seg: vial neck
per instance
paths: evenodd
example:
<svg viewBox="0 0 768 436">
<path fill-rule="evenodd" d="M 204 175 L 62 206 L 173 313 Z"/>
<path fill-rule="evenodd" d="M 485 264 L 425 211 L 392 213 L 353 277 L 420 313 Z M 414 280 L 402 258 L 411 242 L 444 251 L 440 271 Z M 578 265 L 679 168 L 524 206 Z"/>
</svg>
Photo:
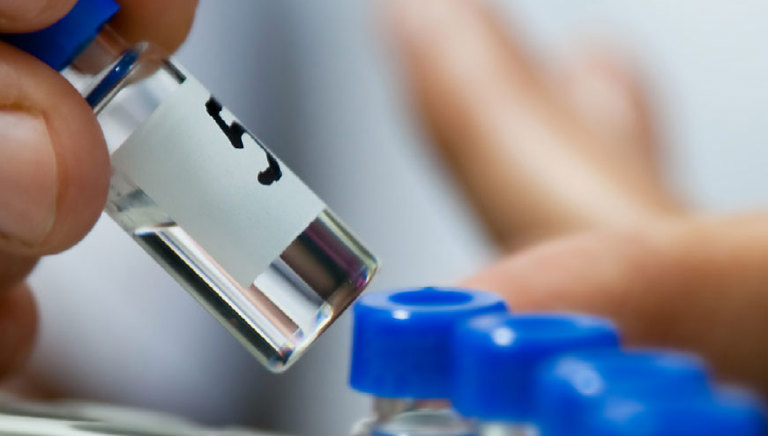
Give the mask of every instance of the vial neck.
<svg viewBox="0 0 768 436">
<path fill-rule="evenodd" d="M 523 423 L 495 422 L 481 422 L 476 424 L 478 436 L 537 436 L 540 434 L 534 425 Z"/>
<path fill-rule="evenodd" d="M 108 25 L 105 25 L 100 32 L 73 61 L 71 66 L 81 73 L 88 75 L 96 75 L 108 68 L 115 63 L 130 46 L 117 32 Z"/>
<path fill-rule="evenodd" d="M 120 90 L 152 75 L 164 66 L 169 66 L 166 53 L 160 48 L 152 44 L 144 42 L 133 45 L 128 44 L 120 35 L 109 26 L 105 26 L 102 30 L 76 58 L 63 74 L 93 108 L 96 113 L 100 112 Z"/>
<path fill-rule="evenodd" d="M 395 416 L 403 413 L 424 410 L 433 410 L 438 411 L 451 409 L 450 403 L 446 400 L 442 399 L 402 399 L 378 398 L 373 399 L 373 409 L 374 415 L 377 421 L 384 421 L 390 419 Z"/>
</svg>

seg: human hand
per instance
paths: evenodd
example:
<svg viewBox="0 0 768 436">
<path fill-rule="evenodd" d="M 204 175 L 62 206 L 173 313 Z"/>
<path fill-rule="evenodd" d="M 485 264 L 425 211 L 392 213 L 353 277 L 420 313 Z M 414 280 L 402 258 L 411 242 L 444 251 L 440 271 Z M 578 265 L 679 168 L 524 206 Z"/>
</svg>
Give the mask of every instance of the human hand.
<svg viewBox="0 0 768 436">
<path fill-rule="evenodd" d="M 501 245 L 512 247 L 564 232 L 599 227 L 626 225 L 653 217 L 678 214 L 682 207 L 659 178 L 655 157 L 655 135 L 642 93 L 637 92 L 634 79 L 621 68 L 599 58 L 566 69 L 569 73 L 552 76 L 531 58 L 517 42 L 507 36 L 507 30 L 479 0 L 416 1 L 392 1 L 390 23 L 404 61 L 406 76 L 417 105 L 439 150 L 453 169 L 489 229 Z"/>
<path fill-rule="evenodd" d="M 40 256 L 61 252 L 78 242 L 95 223 L 105 203 L 110 171 L 107 149 L 99 126 L 91 109 L 62 76 L 31 56 L 0 42 L 0 185 L 0 333 L 0 375 L 7 374 L 19 366 L 27 355 L 34 337 L 36 321 L 34 301 L 24 280 Z M 184 40 L 193 20 L 197 0 L 119 0 L 123 8 L 110 24 L 129 42 L 143 40 L 155 42 L 169 51 L 175 50 Z M 38 0 L 0 1 L 0 32 L 27 32 L 46 27 L 65 15 L 76 0 Z"/>
<path fill-rule="evenodd" d="M 500 246 L 512 250 L 535 241 L 539 242 L 467 280 L 467 286 L 496 291 L 507 297 L 514 310 L 578 310 L 611 317 L 620 325 L 629 344 L 672 346 L 692 350 L 708 358 L 723 377 L 749 383 L 768 394 L 768 316 L 768 217 L 759 215 L 725 218 L 701 218 L 686 209 L 664 185 L 654 158 L 655 140 L 648 110 L 632 76 L 602 60 L 574 75 L 554 81 L 512 38 L 480 0 L 405 0 L 391 3 L 390 23 L 405 61 L 406 77 L 439 151 L 445 156 Z"/>
</svg>

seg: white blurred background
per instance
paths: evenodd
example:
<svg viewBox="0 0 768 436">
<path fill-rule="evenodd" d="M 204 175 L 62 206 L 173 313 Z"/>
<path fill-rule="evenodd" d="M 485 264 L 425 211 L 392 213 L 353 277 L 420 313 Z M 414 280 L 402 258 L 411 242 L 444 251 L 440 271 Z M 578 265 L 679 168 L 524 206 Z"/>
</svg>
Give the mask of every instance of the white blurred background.
<svg viewBox="0 0 768 436">
<path fill-rule="evenodd" d="M 201 0 L 199 15 L 191 36 L 177 59 L 208 85 L 241 119 L 318 192 L 385 262 L 373 288 L 452 283 L 490 261 L 496 254 L 423 137 L 397 74 L 396 58 L 389 52 L 377 17 L 380 1 L 330 0 L 315 2 L 253 0 Z M 64 254 L 44 260 L 31 279 L 40 300 L 42 329 L 32 368 L 54 386 L 79 396 L 173 411 L 213 424 L 248 423 L 300 435 L 331 436 L 347 434 L 351 423 L 368 412 L 368 401 L 346 388 L 350 322 L 346 316 L 287 374 L 274 377 L 261 368 L 107 217 L 79 246 Z M 692 202 L 707 210 L 724 211 L 760 206 L 768 200 L 768 125 L 765 104 L 768 99 L 768 3 L 760 1 L 669 0 L 496 0 L 500 14 L 508 14 L 518 33 L 544 57 L 569 56 L 587 41 L 610 41 L 610 47 L 631 59 L 647 78 L 662 129 L 669 177 Z"/>
</svg>

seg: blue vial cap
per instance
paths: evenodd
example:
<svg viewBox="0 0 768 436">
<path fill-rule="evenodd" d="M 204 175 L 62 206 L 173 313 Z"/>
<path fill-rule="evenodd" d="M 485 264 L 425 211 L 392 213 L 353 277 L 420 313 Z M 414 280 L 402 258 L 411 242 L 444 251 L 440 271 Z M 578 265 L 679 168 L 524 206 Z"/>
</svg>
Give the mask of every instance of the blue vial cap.
<svg viewBox="0 0 768 436">
<path fill-rule="evenodd" d="M 491 315 L 472 319 L 457 330 L 455 361 L 455 389 L 452 397 L 453 405 L 462 415 L 483 420 L 510 422 L 531 422 L 534 418 L 534 376 L 539 366 L 549 359 L 564 353 L 587 349 L 616 348 L 620 343 L 615 325 L 604 319 L 580 314 L 530 314 L 526 315 Z"/>
<path fill-rule="evenodd" d="M 709 373 L 703 361 L 693 355 L 661 350 L 641 349 L 622 351 L 617 349 L 569 354 L 549 362 L 540 369 L 536 377 L 536 422 L 547 436 L 586 434 L 575 431 L 583 425 L 585 417 L 612 396 L 629 396 L 650 401 L 691 398 L 709 394 Z"/>
<path fill-rule="evenodd" d="M 4 34 L 0 35 L 1 40 L 33 55 L 56 70 L 61 70 L 68 66 L 95 37 L 103 26 L 119 9 L 119 5 L 112 0 L 79 0 L 68 14 L 57 22 L 46 28 L 32 33 L 16 34 Z"/>
<path fill-rule="evenodd" d="M 384 398 L 447 399 L 451 390 L 453 334 L 455 326 L 460 322 L 476 315 L 507 312 L 507 306 L 500 297 L 487 292 L 458 289 L 428 287 L 426 288 L 369 293 L 358 300 L 354 307 L 353 343 L 350 384 L 356 390 Z"/>
<path fill-rule="evenodd" d="M 713 395 L 690 399 L 686 401 L 666 401 L 658 402 L 619 398 L 607 402 L 599 413 L 591 416 L 583 432 L 573 432 L 568 435 L 582 434 L 592 436 L 758 436 L 768 434 L 768 428 L 764 403 L 755 397 L 744 392 L 722 391 Z"/>
</svg>

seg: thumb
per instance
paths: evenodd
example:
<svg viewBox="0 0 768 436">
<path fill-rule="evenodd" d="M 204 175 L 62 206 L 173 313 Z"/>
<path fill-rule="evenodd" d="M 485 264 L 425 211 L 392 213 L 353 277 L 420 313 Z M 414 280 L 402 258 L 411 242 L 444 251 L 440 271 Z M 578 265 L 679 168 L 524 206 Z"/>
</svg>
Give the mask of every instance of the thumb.
<svg viewBox="0 0 768 436">
<path fill-rule="evenodd" d="M 764 265 L 768 248 L 768 225 L 765 215 L 721 220 L 695 220 L 658 224 L 641 229 L 590 233 L 553 241 L 533 248 L 505 260 L 467 281 L 468 286 L 496 291 L 507 298 L 515 311 L 557 310 L 583 311 L 609 317 L 617 322 L 629 344 L 671 346 L 695 351 L 710 359 L 720 374 L 730 379 L 749 383 L 768 394 L 768 374 L 764 370 L 768 357 L 768 272 Z"/>
<path fill-rule="evenodd" d="M 21 281 L 35 263 L 38 256 L 63 250 L 84 236 L 99 215 L 106 197 L 109 174 L 109 165 L 106 147 L 95 117 L 83 99 L 60 75 L 36 59 L 0 42 L 0 377 L 15 369 L 30 351 L 36 328 L 36 313 L 31 292 Z M 55 21 L 70 9 L 75 0 L 28 0 L 0 1 L 0 32 L 33 30 Z"/>
<path fill-rule="evenodd" d="M 99 127 L 91 110 L 81 97 L 60 75 L 32 57 L 4 44 L 0 44 L 0 157 L 0 251 L 36 256 L 63 250 L 82 238 L 99 215 L 105 200 L 109 174 L 107 150 Z"/>
</svg>

